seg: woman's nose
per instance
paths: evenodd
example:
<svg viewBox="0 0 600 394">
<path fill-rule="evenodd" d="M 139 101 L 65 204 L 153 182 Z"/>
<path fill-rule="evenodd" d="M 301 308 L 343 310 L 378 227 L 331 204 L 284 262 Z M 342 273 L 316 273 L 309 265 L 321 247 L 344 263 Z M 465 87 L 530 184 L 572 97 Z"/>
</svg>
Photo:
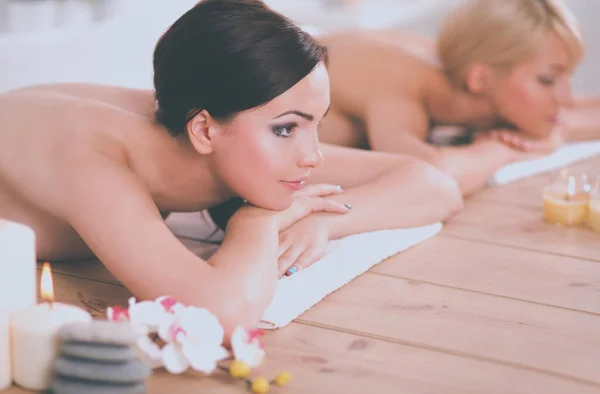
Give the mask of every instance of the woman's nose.
<svg viewBox="0 0 600 394">
<path fill-rule="evenodd" d="M 300 154 L 298 162 L 298 166 L 302 168 L 313 168 L 317 167 L 322 163 L 323 159 L 317 134 L 315 133 L 305 144 Z"/>
<path fill-rule="evenodd" d="M 556 97 L 559 105 L 564 106 L 571 104 L 573 99 L 570 81 L 565 78 L 562 82 L 558 84 L 556 93 Z"/>
</svg>

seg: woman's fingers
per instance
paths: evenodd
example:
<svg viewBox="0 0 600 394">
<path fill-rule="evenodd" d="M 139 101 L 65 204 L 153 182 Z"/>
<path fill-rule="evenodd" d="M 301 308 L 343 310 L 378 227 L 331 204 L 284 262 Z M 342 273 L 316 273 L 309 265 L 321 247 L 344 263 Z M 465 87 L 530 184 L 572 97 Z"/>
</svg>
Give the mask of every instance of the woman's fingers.
<svg viewBox="0 0 600 394">
<path fill-rule="evenodd" d="M 280 276 L 285 275 L 290 276 L 297 272 L 310 266 L 321 259 L 326 253 L 326 247 L 310 247 L 305 249 L 299 248 L 290 248 L 285 255 L 280 258 L 279 267 Z"/>
<path fill-rule="evenodd" d="M 279 275 L 281 276 L 286 274 L 289 275 L 293 274 L 298 268 L 292 268 L 296 262 L 298 258 L 306 249 L 303 247 L 298 246 L 294 246 L 289 248 L 280 256 L 278 264 L 279 271 Z"/>
<path fill-rule="evenodd" d="M 279 214 L 280 224 L 280 231 L 284 230 L 299 220 L 314 212 L 346 213 L 350 211 L 351 207 L 348 205 L 329 199 L 321 197 L 297 197 L 289 208 Z"/>
<path fill-rule="evenodd" d="M 307 249 L 298 257 L 296 261 L 293 265 L 295 267 L 299 270 L 304 269 L 316 262 L 323 257 L 326 253 L 326 247 L 314 247 Z"/>
<path fill-rule="evenodd" d="M 302 197 L 324 197 L 335 194 L 339 194 L 343 192 L 343 188 L 339 185 L 327 184 L 316 184 L 314 185 L 308 185 L 303 189 L 295 193 L 295 196 Z"/>
</svg>

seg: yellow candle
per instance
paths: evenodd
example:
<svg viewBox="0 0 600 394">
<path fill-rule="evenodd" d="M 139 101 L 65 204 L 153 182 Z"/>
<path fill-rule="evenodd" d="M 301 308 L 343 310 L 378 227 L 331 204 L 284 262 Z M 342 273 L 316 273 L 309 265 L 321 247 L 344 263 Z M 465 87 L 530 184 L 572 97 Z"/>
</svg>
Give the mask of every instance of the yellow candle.
<svg viewBox="0 0 600 394">
<path fill-rule="evenodd" d="M 54 302 L 52 279 L 49 265 L 45 264 L 42 275 L 41 285 L 42 299 L 48 300 L 31 308 L 15 313 L 12 317 L 11 325 L 12 341 L 12 354 L 13 376 L 15 383 L 29 390 L 41 391 L 49 388 L 52 375 L 52 365 L 57 355 L 58 340 L 57 332 L 64 324 L 81 321 L 91 321 L 91 315 L 83 309 L 70 305 Z"/>
<path fill-rule="evenodd" d="M 32 229 L 24 225 L 0 219 L 0 392 L 12 385 L 11 349 L 10 344 L 10 323 L 11 315 L 18 311 L 35 305 L 36 299 L 36 269 L 35 234 Z"/>
<path fill-rule="evenodd" d="M 548 223 L 557 224 L 562 224 L 570 226 L 582 225 L 586 220 L 588 209 L 589 194 L 586 192 L 575 192 L 575 178 L 570 176 L 569 180 L 567 190 L 563 192 L 556 190 L 556 187 L 548 188 L 544 193 L 543 199 L 544 213 L 544 218 Z"/>
<path fill-rule="evenodd" d="M 600 198 L 594 199 L 589 202 L 589 210 L 588 214 L 587 223 L 594 231 L 600 233 Z"/>
</svg>

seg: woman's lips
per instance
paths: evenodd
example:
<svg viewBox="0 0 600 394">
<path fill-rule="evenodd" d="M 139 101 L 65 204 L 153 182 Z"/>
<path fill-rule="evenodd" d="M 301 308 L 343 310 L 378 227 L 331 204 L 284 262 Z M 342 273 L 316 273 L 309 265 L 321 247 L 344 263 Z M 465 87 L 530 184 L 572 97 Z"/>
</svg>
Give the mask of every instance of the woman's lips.
<svg viewBox="0 0 600 394">
<path fill-rule="evenodd" d="M 306 179 L 298 179 L 300 180 L 288 181 L 280 181 L 284 186 L 291 190 L 296 191 L 301 189 L 305 187 L 306 183 Z"/>
</svg>

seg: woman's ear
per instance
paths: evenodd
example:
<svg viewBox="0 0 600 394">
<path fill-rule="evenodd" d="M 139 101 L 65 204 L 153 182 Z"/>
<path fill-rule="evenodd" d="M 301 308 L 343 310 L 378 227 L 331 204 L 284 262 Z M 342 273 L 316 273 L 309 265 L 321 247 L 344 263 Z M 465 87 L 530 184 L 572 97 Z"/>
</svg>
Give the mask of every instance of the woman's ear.
<svg viewBox="0 0 600 394">
<path fill-rule="evenodd" d="M 210 126 L 215 122 L 206 110 L 203 110 L 197 114 L 187 123 L 186 130 L 190 141 L 196 150 L 201 154 L 208 154 L 212 153 L 213 149 L 215 130 L 214 126 Z"/>
<path fill-rule="evenodd" d="M 485 93 L 490 86 L 492 75 L 493 70 L 487 64 L 481 63 L 473 63 L 469 68 L 467 73 L 465 82 L 467 91 L 473 94 L 479 95 Z"/>
</svg>

